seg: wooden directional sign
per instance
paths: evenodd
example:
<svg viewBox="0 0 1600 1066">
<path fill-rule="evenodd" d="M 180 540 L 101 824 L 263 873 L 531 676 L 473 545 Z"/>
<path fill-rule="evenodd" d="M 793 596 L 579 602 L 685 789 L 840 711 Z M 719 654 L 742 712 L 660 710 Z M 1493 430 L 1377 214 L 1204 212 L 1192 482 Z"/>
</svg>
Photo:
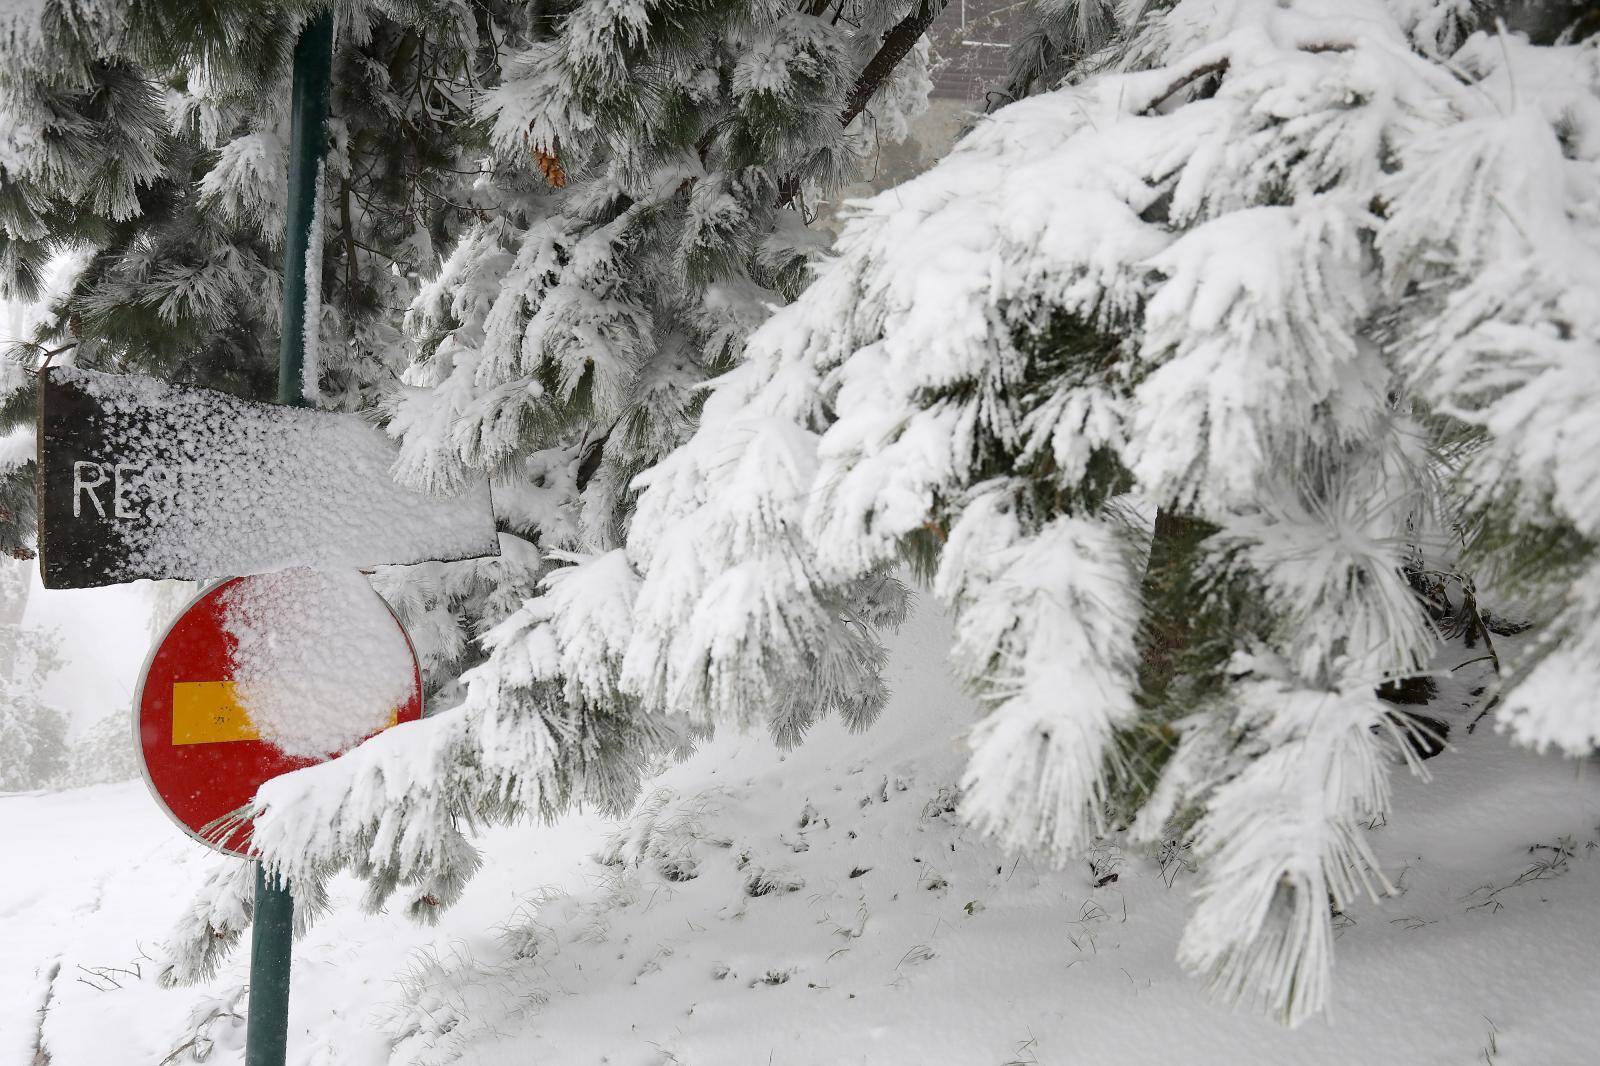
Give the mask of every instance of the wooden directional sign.
<svg viewBox="0 0 1600 1066">
<path fill-rule="evenodd" d="M 258 578 L 231 578 L 210 587 L 188 606 L 157 644 L 146 665 L 134 707 L 135 739 L 148 785 L 156 799 L 186 833 L 218 850 L 241 856 L 249 855 L 250 831 L 247 824 L 218 833 L 213 824 L 248 804 L 261 784 L 279 775 L 323 760 L 288 756 L 260 736 L 238 699 L 233 677 L 234 638 L 226 631 L 224 596 L 241 584 Z M 422 707 L 421 675 L 409 638 L 396 618 L 392 638 L 403 645 L 411 668 L 410 696 L 396 708 L 389 725 L 418 720 Z"/>
<path fill-rule="evenodd" d="M 266 572 L 299 565 L 353 569 L 381 564 L 460 559 L 499 553 L 486 481 L 450 499 L 409 491 L 390 475 L 398 447 L 381 431 L 354 415 L 248 402 L 216 391 L 56 366 L 40 374 L 38 483 L 41 573 L 46 588 L 90 587 L 143 578 L 201 579 Z"/>
</svg>

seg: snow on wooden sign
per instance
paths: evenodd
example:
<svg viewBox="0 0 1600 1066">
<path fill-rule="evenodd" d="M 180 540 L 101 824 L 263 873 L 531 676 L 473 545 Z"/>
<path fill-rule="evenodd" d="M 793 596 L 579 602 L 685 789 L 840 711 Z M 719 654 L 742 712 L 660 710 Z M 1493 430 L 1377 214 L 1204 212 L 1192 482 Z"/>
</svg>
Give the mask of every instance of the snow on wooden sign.
<svg viewBox="0 0 1600 1066">
<path fill-rule="evenodd" d="M 455 497 L 430 496 L 397 485 L 390 473 L 397 447 L 360 416 L 249 402 L 216 391 L 57 366 L 41 375 L 38 431 L 41 573 L 47 588 L 90 587 L 143 578 L 199 579 L 269 572 L 295 566 L 327 569 L 496 555 L 498 547 L 486 481 Z"/>
</svg>

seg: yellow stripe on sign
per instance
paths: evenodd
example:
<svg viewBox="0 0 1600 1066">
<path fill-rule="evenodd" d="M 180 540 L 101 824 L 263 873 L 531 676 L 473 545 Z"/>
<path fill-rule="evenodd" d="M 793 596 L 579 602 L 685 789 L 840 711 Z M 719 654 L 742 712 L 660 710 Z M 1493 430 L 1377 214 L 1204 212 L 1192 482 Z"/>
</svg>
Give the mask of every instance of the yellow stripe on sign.
<svg viewBox="0 0 1600 1066">
<path fill-rule="evenodd" d="M 230 681 L 210 681 L 206 682 L 176 682 L 173 686 L 173 745 L 234 742 L 260 739 L 259 732 L 238 700 L 235 683 Z M 398 723 L 398 707 L 383 727 L 390 728 Z"/>
<path fill-rule="evenodd" d="M 259 733 L 238 701 L 234 683 L 227 681 L 179 682 L 173 684 L 173 745 L 242 741 L 259 739 Z"/>
</svg>

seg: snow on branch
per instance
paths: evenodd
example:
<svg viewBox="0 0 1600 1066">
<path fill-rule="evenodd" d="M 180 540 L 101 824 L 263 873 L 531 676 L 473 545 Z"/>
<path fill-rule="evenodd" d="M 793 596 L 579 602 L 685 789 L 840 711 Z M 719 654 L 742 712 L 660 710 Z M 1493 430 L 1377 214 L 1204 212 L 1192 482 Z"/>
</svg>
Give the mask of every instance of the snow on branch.
<svg viewBox="0 0 1600 1066">
<path fill-rule="evenodd" d="M 958 635 L 952 653 L 958 672 L 991 709 L 970 737 L 972 755 L 963 779 L 962 815 L 1009 847 L 1030 849 L 1056 859 L 1078 853 L 1106 830 L 1107 764 L 1115 759 L 1116 733 L 1134 721 L 1134 635 L 1138 620 L 1137 576 L 1128 547 L 1106 521 L 1060 516 L 1032 536 L 1024 534 L 1003 492 L 989 491 L 972 500 L 950 533 L 935 589 L 955 606 Z"/>
<path fill-rule="evenodd" d="M 1226 999 L 1257 1004 L 1293 1026 L 1323 1009 L 1329 999 L 1333 944 L 1332 913 L 1347 907 L 1361 892 L 1371 897 L 1392 890 L 1378 867 L 1360 827 L 1387 809 L 1390 747 L 1378 733 L 1388 722 L 1381 703 L 1368 688 L 1345 693 L 1304 690 L 1268 665 L 1261 679 L 1238 687 L 1239 723 L 1255 731 L 1262 752 L 1211 794 L 1193 840 L 1202 868 L 1194 912 L 1180 943 L 1179 960 L 1208 976 L 1209 984 Z"/>
</svg>

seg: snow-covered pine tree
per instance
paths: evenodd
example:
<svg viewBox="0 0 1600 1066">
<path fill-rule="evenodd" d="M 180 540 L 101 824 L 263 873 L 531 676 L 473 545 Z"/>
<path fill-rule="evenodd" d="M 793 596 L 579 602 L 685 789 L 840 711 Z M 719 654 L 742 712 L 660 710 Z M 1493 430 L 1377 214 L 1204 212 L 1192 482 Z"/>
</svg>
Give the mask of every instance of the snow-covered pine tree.
<svg viewBox="0 0 1600 1066">
<path fill-rule="evenodd" d="M 507 617 L 470 648 L 456 622 L 464 564 L 443 564 L 380 575 L 376 582 L 428 644 L 483 662 L 467 673 L 461 705 L 416 726 L 398 729 L 327 765 L 283 779 L 259 797 L 254 838 L 266 857 L 308 891 L 331 870 L 347 866 L 368 879 L 374 906 L 403 885 L 410 913 L 426 917 L 455 898 L 477 861 L 461 829 L 483 821 L 557 812 L 576 800 L 615 810 L 631 800 L 643 768 L 710 720 L 678 725 L 641 712 L 637 698 L 617 686 L 638 581 L 622 545 L 633 520 L 633 477 L 687 437 L 699 407 L 701 384 L 738 362 L 746 335 L 804 284 L 807 262 L 826 242 L 804 225 L 814 205 L 853 176 L 877 132 L 901 135 L 929 89 L 923 35 L 943 1 L 647 0 L 626 4 L 589 1 L 545 5 L 550 17 L 501 38 L 500 71 L 480 97 L 479 111 L 490 124 L 494 162 L 475 191 L 488 202 L 411 303 L 406 322 L 418 355 L 386 409 L 402 450 L 397 475 L 427 489 L 490 473 L 502 527 L 525 537 L 505 541 L 532 573 L 548 566 L 538 589 L 501 579 L 481 599 Z M 873 572 L 830 592 L 833 613 L 784 689 L 731 693 L 743 721 L 762 721 L 784 740 L 796 740 L 818 715 L 835 711 L 859 727 L 883 704 L 877 627 L 902 617 L 906 591 L 885 572 Z M 232 937 L 216 935 L 209 916 L 246 913 L 224 900 L 202 901 L 174 953 L 174 980 L 206 972 Z"/>
<path fill-rule="evenodd" d="M 64 301 L 30 339 L 6 352 L 8 362 L 27 371 L 74 350 L 82 365 L 168 369 L 181 380 L 204 380 L 247 393 L 263 373 L 264 359 L 252 357 L 260 345 L 259 291 L 271 282 L 258 247 L 239 247 L 185 210 L 199 146 L 169 134 L 162 70 L 147 70 L 140 62 L 170 48 L 181 54 L 193 49 L 193 65 L 231 67 L 235 54 L 222 40 L 212 49 L 177 4 L 126 5 L 70 1 L 31 6 L 12 14 L 0 99 L 8 118 L 0 179 L 0 228 L 4 241 L 0 279 L 6 298 L 33 300 L 50 260 L 65 252 L 90 249 L 103 253 L 88 268 L 77 298 Z M 194 318 L 207 310 L 215 321 L 230 296 L 239 336 L 211 358 L 212 375 L 199 372 L 195 348 L 205 346 Z M 33 389 L 9 367 L 3 414 L 7 428 L 32 419 Z M 84 300 L 106 276 L 121 273 L 124 299 Z M 186 263 L 165 254 L 185 239 L 196 250 Z M 30 539 L 31 529 L 11 532 L 13 540 Z M 133 277 L 143 278 L 144 292 L 131 291 Z"/>
<path fill-rule="evenodd" d="M 1521 736 L 1582 751 L 1594 742 L 1593 691 L 1561 682 L 1593 674 L 1592 482 L 1581 459 L 1595 350 L 1590 271 L 1597 248 L 1596 44 L 1536 44 L 1505 29 L 1470 32 L 1480 13 L 1459 3 L 1180 2 L 1120 8 L 1083 83 L 1004 107 L 930 172 L 874 200 L 849 223 L 816 283 L 751 337 L 746 362 L 718 382 L 691 441 L 648 472 L 626 549 L 642 576 L 620 685 L 651 711 L 729 715 L 742 693 L 772 691 L 806 659 L 840 589 L 902 559 L 926 571 L 956 616 L 955 666 L 988 708 L 972 732 L 962 811 L 1001 842 L 1063 860 L 1114 827 L 1138 840 L 1187 842 L 1201 864 L 1193 912 L 1178 954 L 1226 998 L 1254 1003 L 1294 1024 L 1327 1005 L 1335 908 L 1384 886 L 1360 827 L 1387 808 L 1390 765 L 1412 755 L 1375 686 L 1424 671 L 1438 641 L 1411 578 L 1459 535 L 1446 416 L 1477 431 L 1463 471 L 1469 537 L 1502 560 L 1518 536 L 1538 560 L 1564 551 L 1573 568 L 1540 574 L 1539 589 L 1583 576 L 1505 711 Z"/>
<path fill-rule="evenodd" d="M 67 766 L 66 719 L 60 710 L 43 701 L 40 690 L 61 664 L 51 635 L 23 625 L 31 575 L 23 562 L 0 558 L 0 738 L 0 793 L 51 786 Z"/>
</svg>

